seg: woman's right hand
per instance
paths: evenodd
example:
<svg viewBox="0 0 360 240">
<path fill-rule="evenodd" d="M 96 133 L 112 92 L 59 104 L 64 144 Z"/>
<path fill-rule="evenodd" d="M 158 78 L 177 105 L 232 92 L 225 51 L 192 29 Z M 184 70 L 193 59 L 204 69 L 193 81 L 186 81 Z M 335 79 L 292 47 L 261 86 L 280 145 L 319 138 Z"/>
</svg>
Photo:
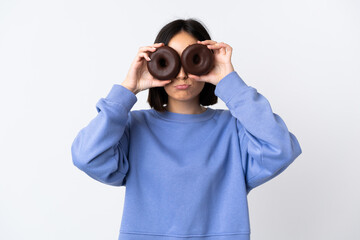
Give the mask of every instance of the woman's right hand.
<svg viewBox="0 0 360 240">
<path fill-rule="evenodd" d="M 132 63 L 129 70 L 125 80 L 120 84 L 127 88 L 135 94 L 146 89 L 154 87 L 162 87 L 171 82 L 171 80 L 160 80 L 153 77 L 149 72 L 147 68 L 147 63 L 150 59 L 147 52 L 149 51 L 152 52 L 156 51 L 156 49 L 164 45 L 164 43 L 156 43 L 149 46 L 140 47 L 136 57 Z"/>
</svg>

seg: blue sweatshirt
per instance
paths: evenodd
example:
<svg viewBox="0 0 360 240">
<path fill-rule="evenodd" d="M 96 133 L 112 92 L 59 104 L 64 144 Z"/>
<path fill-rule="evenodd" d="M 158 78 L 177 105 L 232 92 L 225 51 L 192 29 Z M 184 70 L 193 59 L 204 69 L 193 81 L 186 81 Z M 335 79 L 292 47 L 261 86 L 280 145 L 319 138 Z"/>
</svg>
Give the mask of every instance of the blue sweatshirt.
<svg viewBox="0 0 360 240">
<path fill-rule="evenodd" d="M 286 169 L 302 152 L 298 140 L 288 129 L 281 117 L 273 112 L 267 99 L 254 88 L 247 85 L 234 70 L 219 81 L 215 89 L 215 95 L 224 101 L 229 110 L 208 108 L 205 112 L 198 114 L 184 114 L 169 112 L 159 112 L 153 109 L 137 110 L 130 111 L 138 99 L 135 94 L 121 85 L 114 84 L 106 97 L 99 100 L 96 105 L 97 115 L 78 134 L 71 145 L 73 164 L 92 178 L 103 183 L 115 186 L 126 186 L 124 208 L 118 240 L 179 240 L 179 237 L 188 240 L 250 240 L 250 231 L 247 195 L 252 189 L 275 177 Z"/>
</svg>

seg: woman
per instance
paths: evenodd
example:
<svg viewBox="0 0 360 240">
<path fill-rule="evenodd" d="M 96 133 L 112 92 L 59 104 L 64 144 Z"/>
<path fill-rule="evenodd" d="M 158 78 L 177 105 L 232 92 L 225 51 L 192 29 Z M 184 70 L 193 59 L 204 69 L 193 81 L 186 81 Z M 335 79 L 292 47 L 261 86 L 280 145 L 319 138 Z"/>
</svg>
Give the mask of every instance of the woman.
<svg viewBox="0 0 360 240">
<path fill-rule="evenodd" d="M 288 130 L 282 118 L 273 112 L 267 99 L 254 88 L 246 84 L 235 71 L 231 62 L 232 47 L 225 43 L 213 41 L 201 23 L 193 19 L 183 20 L 179 19 L 171 22 L 162 28 L 153 45 L 141 47 L 129 70 L 125 80 L 120 84 L 114 84 L 106 98 L 101 98 L 96 105 L 98 115 L 84 128 L 77 135 L 72 145 L 72 158 L 75 165 L 91 177 L 106 184 L 117 186 L 127 186 L 119 239 L 151 240 L 156 239 L 174 240 L 184 236 L 189 240 L 207 239 L 226 240 L 250 240 L 250 230 L 247 197 L 250 190 L 270 180 L 285 170 L 302 152 L 296 137 Z M 151 61 L 149 53 L 164 45 L 174 48 L 180 55 L 187 46 L 194 43 L 203 44 L 214 51 L 215 66 L 207 75 L 199 76 L 187 74 L 182 67 L 176 78 L 164 81 L 153 78 L 147 70 L 146 61 Z M 137 100 L 136 93 L 149 89 L 148 101 L 152 109 L 130 111 Z M 205 108 L 217 102 L 219 96 L 226 104 L 229 110 Z M 175 86 L 184 84 L 189 85 L 185 90 Z"/>
</svg>

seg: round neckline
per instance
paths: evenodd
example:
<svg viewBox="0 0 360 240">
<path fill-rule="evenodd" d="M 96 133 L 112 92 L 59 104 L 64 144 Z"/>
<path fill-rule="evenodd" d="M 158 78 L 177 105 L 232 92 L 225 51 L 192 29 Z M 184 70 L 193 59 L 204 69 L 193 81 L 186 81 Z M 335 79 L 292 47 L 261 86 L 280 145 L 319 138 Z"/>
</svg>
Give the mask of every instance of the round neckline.
<svg viewBox="0 0 360 240">
<path fill-rule="evenodd" d="M 215 110 L 207 106 L 206 111 L 198 114 L 188 114 L 176 113 L 168 111 L 167 110 L 163 112 L 156 111 L 156 110 L 152 108 L 151 111 L 157 115 L 159 117 L 165 120 L 179 122 L 195 122 L 204 121 L 209 119 L 212 118 L 215 112 Z"/>
</svg>

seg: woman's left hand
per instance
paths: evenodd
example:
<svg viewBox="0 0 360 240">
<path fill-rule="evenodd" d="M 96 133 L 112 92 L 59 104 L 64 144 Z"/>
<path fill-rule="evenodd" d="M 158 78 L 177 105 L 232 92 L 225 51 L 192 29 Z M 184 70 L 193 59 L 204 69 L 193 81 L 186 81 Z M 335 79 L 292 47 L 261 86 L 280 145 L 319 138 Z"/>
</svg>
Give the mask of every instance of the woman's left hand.
<svg viewBox="0 0 360 240">
<path fill-rule="evenodd" d="M 231 62 L 232 48 L 231 46 L 223 42 L 218 43 L 218 42 L 211 40 L 206 40 L 204 41 L 198 41 L 197 43 L 205 45 L 207 45 L 208 48 L 213 50 L 214 54 L 214 66 L 212 70 L 207 74 L 205 75 L 197 76 L 192 74 L 188 74 L 188 76 L 194 79 L 194 80 L 208 82 L 214 85 L 217 85 L 219 81 L 223 78 L 228 74 L 234 70 L 233 66 Z"/>
</svg>

